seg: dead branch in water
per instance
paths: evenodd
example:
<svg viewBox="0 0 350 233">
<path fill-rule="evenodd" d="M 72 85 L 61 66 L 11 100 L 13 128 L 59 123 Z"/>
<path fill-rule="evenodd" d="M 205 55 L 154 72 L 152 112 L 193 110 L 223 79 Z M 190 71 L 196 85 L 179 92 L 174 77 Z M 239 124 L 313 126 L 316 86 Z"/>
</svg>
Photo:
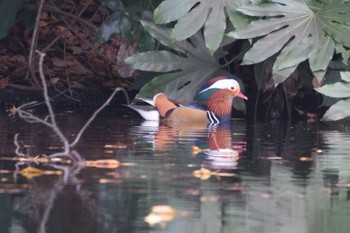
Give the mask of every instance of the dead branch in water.
<svg viewBox="0 0 350 233">
<path fill-rule="evenodd" d="M 59 157 L 67 157 L 74 161 L 82 161 L 80 154 L 76 151 L 72 149 L 79 141 L 82 135 L 90 123 L 96 118 L 97 114 L 105 108 L 110 102 L 118 91 L 122 91 L 126 93 L 123 88 L 116 88 L 111 95 L 105 102 L 102 106 L 95 111 L 90 118 L 81 129 L 72 143 L 70 143 L 66 136 L 63 133 L 58 126 L 55 118 L 55 114 L 52 107 L 48 93 L 48 90 L 43 69 L 43 64 L 44 58 L 46 54 L 39 51 L 35 51 L 39 54 L 39 69 L 40 79 L 42 83 L 44 99 L 44 102 L 48 110 L 48 114 L 45 118 L 41 118 L 24 109 L 32 106 L 36 104 L 36 102 L 31 102 L 20 106 L 16 108 L 14 107 L 9 111 L 13 114 L 18 114 L 20 118 L 24 120 L 29 123 L 37 123 L 42 124 L 52 129 L 52 130 L 59 138 L 63 145 L 64 150 L 47 156 L 50 158 Z M 18 142 L 18 134 L 16 134 L 14 139 L 14 143 L 16 147 L 15 153 L 19 156 L 30 156 L 24 154 L 20 152 L 20 146 Z"/>
</svg>

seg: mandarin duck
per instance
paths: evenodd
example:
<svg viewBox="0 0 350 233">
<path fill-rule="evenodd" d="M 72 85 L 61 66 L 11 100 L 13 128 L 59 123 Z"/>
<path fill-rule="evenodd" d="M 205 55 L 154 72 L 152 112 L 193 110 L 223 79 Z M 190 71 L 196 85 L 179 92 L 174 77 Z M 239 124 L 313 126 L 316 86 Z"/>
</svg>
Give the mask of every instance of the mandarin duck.
<svg viewBox="0 0 350 233">
<path fill-rule="evenodd" d="M 159 93 L 154 96 L 152 100 L 143 100 L 152 105 L 158 111 L 150 111 L 149 107 L 133 105 L 127 106 L 138 112 L 145 120 L 159 120 L 171 122 L 200 122 L 210 124 L 216 124 L 231 119 L 231 115 L 233 99 L 237 97 L 247 100 L 247 98 L 240 90 L 239 83 L 235 80 L 222 77 L 218 77 L 210 80 L 199 92 L 196 99 L 199 103 L 186 106 L 182 106 L 177 104 L 172 101 L 163 93 Z"/>
</svg>

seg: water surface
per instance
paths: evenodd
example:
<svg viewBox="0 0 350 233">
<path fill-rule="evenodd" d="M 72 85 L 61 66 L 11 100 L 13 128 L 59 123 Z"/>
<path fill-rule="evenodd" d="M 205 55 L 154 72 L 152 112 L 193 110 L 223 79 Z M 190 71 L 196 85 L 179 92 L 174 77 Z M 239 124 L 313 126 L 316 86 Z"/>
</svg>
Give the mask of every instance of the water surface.
<svg viewBox="0 0 350 233">
<path fill-rule="evenodd" d="M 349 232 L 350 222 L 350 140 L 349 125 L 345 123 L 330 124 L 326 123 L 286 122 L 253 123 L 235 119 L 230 126 L 211 128 L 198 124 L 160 125 L 153 122 L 144 122 L 135 116 L 123 115 L 116 117 L 105 115 L 97 118 L 86 131 L 76 149 L 84 159 L 89 161 L 106 160 L 105 164 L 98 166 L 76 166 L 64 164 L 58 168 L 39 162 L 18 163 L 10 158 L 16 158 L 13 137 L 18 132 L 23 154 L 33 156 L 53 153 L 61 148 L 59 141 L 49 130 L 39 125 L 26 123 L 19 119 L 6 116 L 0 116 L 1 159 L 0 164 L 0 232 L 9 233 L 79 233 L 150 232 L 191 233 L 268 233 L 277 232 L 304 233 Z M 57 116 L 61 129 L 72 139 L 88 118 L 88 116 L 63 114 Z M 121 165 L 117 166 L 110 161 L 119 161 Z M 41 170 L 26 170 L 29 167 Z"/>
</svg>

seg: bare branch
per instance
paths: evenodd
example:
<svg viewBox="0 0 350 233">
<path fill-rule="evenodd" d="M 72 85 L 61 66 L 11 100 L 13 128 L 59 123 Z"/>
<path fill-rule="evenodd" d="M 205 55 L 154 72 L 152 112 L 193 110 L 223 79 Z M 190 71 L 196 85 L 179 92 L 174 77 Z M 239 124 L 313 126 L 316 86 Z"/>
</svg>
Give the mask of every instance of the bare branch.
<svg viewBox="0 0 350 233">
<path fill-rule="evenodd" d="M 15 134 L 14 141 L 14 145 L 16 146 L 15 153 L 19 156 L 24 157 L 28 157 L 28 156 L 21 152 L 20 153 L 21 148 L 19 144 L 18 139 L 19 134 L 17 134 L 19 133 Z"/>
<path fill-rule="evenodd" d="M 35 25 L 32 37 L 31 45 L 29 53 L 28 62 L 28 67 L 32 74 L 34 74 L 34 72 L 32 70 L 33 64 L 33 60 L 34 52 L 36 49 L 38 34 L 39 28 L 39 24 L 41 13 L 43 8 L 44 0 L 40 0 L 39 7 L 37 13 Z M 35 85 L 39 87 L 39 84 L 35 77 L 33 77 L 32 81 L 34 81 Z"/>
<path fill-rule="evenodd" d="M 95 118 L 99 112 L 103 110 L 110 102 L 118 91 L 122 91 L 125 89 L 121 88 L 116 88 L 111 95 L 101 107 L 96 110 L 90 118 L 81 129 L 77 135 L 75 139 L 70 145 L 70 147 L 74 147 L 77 144 L 81 137 L 84 132 L 89 125 Z"/>
<path fill-rule="evenodd" d="M 61 141 L 64 145 L 64 152 L 58 154 L 67 155 L 69 154 L 69 143 L 67 139 L 58 127 L 55 119 L 55 115 L 51 105 L 50 100 L 48 93 L 48 90 L 43 70 L 43 61 L 46 54 L 39 51 L 35 51 L 40 55 L 39 62 L 39 71 L 42 84 L 43 88 L 43 92 L 46 106 L 47 106 L 50 118 L 51 123 L 51 127 L 56 134 L 57 134 Z"/>
</svg>

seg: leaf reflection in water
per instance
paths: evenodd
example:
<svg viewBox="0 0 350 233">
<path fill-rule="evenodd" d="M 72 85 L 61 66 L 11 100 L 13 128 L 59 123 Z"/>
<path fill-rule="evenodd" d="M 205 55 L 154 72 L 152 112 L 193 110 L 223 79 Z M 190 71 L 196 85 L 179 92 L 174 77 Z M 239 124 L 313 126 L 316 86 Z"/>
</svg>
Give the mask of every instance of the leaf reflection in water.
<svg viewBox="0 0 350 233">
<path fill-rule="evenodd" d="M 180 216 L 184 217 L 188 216 L 188 212 L 184 211 L 180 212 L 176 210 L 172 207 L 167 205 L 157 205 L 152 207 L 150 212 L 144 219 L 144 221 L 148 223 L 150 227 L 156 226 L 154 225 L 159 224 L 163 230 L 165 228 L 167 223 L 171 221 L 176 217 Z"/>
</svg>

